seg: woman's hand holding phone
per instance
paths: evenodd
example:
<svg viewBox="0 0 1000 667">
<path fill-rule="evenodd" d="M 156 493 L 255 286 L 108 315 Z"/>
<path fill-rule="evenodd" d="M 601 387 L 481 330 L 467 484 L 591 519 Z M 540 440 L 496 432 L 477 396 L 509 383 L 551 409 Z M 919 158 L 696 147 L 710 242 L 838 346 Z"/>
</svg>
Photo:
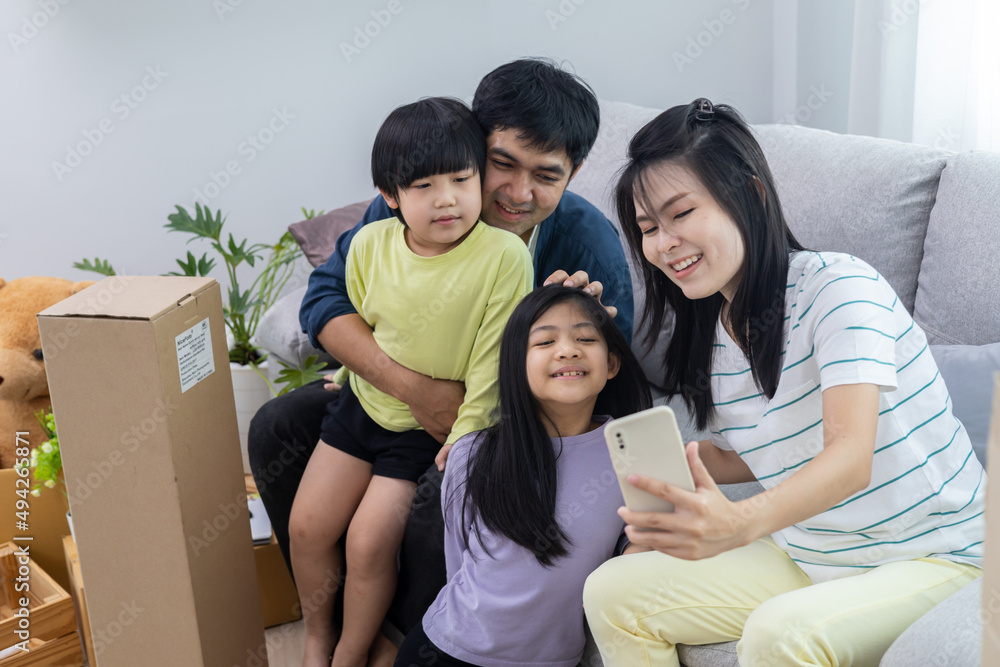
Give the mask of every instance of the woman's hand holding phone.
<svg viewBox="0 0 1000 667">
<path fill-rule="evenodd" d="M 651 548 L 675 557 L 691 560 L 707 558 L 752 542 L 749 534 L 753 505 L 732 502 L 720 491 L 699 456 L 699 442 L 689 442 L 685 454 L 695 488 L 693 492 L 641 474 L 629 474 L 628 484 L 674 505 L 674 512 L 641 512 L 622 507 L 618 513 L 627 524 L 626 533 L 632 544 Z"/>
</svg>

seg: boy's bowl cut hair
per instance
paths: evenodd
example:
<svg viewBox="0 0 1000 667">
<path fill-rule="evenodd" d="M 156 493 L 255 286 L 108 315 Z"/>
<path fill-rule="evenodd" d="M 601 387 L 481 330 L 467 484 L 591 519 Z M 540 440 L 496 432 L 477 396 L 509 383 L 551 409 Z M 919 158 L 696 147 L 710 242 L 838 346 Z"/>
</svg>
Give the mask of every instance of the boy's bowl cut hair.
<svg viewBox="0 0 1000 667">
<path fill-rule="evenodd" d="M 482 79 L 474 96 L 472 110 L 486 135 L 509 128 L 516 130 L 518 138 L 529 142 L 529 146 L 547 152 L 565 149 L 574 170 L 584 161 L 596 141 L 600 120 L 599 104 L 593 90 L 579 77 L 561 69 L 551 59 L 532 58 L 516 60 L 498 67 Z"/>
<path fill-rule="evenodd" d="M 471 110 L 460 100 L 443 97 L 429 97 L 397 108 L 388 115 L 377 133 L 372 151 L 371 168 L 374 185 L 393 197 L 416 180 L 435 175 L 461 171 L 471 168 L 482 176 L 486 159 L 485 137 Z"/>
</svg>

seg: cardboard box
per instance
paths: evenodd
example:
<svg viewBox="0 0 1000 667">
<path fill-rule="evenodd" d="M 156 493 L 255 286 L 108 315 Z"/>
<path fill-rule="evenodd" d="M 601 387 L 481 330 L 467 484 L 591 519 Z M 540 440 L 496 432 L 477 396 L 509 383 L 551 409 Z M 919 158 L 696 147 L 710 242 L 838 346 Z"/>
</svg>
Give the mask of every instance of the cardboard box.
<svg viewBox="0 0 1000 667">
<path fill-rule="evenodd" d="M 260 590 L 262 614 L 265 627 L 271 627 L 298 620 L 301 616 L 301 609 L 294 584 L 277 541 L 273 536 L 269 544 L 253 547 L 257 567 L 258 585 Z"/>
<path fill-rule="evenodd" d="M 263 619 L 266 628 L 298 620 L 302 617 L 296 588 L 280 548 L 272 531 L 270 543 L 255 546 L 254 550 Z M 246 489 L 248 493 L 256 493 L 257 489 L 252 476 L 246 475 Z"/>
<path fill-rule="evenodd" d="M 984 572 L 982 580 L 982 602 L 983 638 L 982 665 L 1000 665 L 1000 611 L 997 607 L 997 591 L 1000 591 L 1000 485 L 993 480 L 1000 480 L 1000 372 L 994 375 L 993 407 L 987 449 L 988 478 L 986 501 L 986 522 L 984 542 Z"/>
<path fill-rule="evenodd" d="M 154 666 L 216 667 L 267 662 L 265 646 L 248 518 L 219 285 L 213 279 L 172 277 L 110 277 L 40 313 L 38 319 L 62 453 L 93 642 L 99 667 Z"/>
</svg>

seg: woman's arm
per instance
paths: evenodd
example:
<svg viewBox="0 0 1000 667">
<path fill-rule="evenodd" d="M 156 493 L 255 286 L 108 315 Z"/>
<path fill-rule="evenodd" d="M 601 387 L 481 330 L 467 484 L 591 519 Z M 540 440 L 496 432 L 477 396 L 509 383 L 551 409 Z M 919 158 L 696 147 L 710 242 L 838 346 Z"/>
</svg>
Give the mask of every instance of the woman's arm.
<svg viewBox="0 0 1000 667">
<path fill-rule="evenodd" d="M 735 503 L 730 501 L 720 492 L 699 453 L 700 446 L 690 443 L 687 452 L 696 488 L 696 492 L 687 492 L 659 481 L 639 476 L 629 477 L 630 483 L 674 503 L 674 513 L 637 513 L 624 508 L 619 512 L 628 525 L 626 531 L 631 543 L 648 546 L 673 556 L 690 559 L 705 558 L 746 544 L 821 513 L 869 485 L 878 417 L 878 386 L 871 384 L 833 386 L 823 392 L 823 450 L 788 479 L 759 495 Z"/>
<path fill-rule="evenodd" d="M 756 478 L 749 468 L 736 452 L 729 450 L 723 450 L 714 445 L 711 440 L 698 441 L 699 455 L 706 469 L 716 484 L 732 484 L 756 481 Z"/>
</svg>

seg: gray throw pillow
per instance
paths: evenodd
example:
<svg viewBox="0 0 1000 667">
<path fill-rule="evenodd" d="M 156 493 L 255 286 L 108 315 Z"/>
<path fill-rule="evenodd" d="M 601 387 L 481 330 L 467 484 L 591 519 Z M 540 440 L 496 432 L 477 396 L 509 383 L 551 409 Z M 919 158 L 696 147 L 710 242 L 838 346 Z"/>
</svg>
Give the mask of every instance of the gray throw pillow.
<svg viewBox="0 0 1000 667">
<path fill-rule="evenodd" d="M 289 225 L 289 229 L 311 265 L 315 267 L 323 265 L 333 252 L 338 238 L 342 233 L 354 227 L 361 219 L 372 200 L 363 201 L 339 208 L 324 214 Z"/>
<path fill-rule="evenodd" d="M 953 412 L 966 428 L 976 454 L 982 464 L 986 465 L 986 450 L 994 385 L 993 374 L 1000 371 L 1000 343 L 978 346 L 946 345 L 931 345 L 930 349 L 947 387 L 952 400 Z"/>
</svg>

